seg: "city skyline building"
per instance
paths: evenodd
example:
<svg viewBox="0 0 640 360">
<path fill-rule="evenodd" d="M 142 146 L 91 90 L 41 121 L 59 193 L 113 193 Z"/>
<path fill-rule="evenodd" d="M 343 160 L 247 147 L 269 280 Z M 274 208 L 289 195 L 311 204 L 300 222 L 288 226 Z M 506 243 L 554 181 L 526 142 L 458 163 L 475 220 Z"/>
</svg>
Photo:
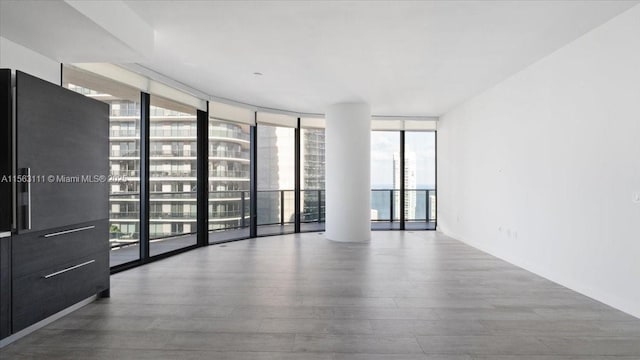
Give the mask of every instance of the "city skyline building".
<svg viewBox="0 0 640 360">
<path fill-rule="evenodd" d="M 326 177 L 325 162 L 325 129 L 303 128 L 301 139 L 301 153 L 300 157 L 303 163 L 302 168 L 302 207 L 301 222 L 320 222 L 324 221 L 324 214 L 325 210 L 324 195 Z"/>
<path fill-rule="evenodd" d="M 405 192 L 404 205 L 404 215 L 405 219 L 416 219 L 417 193 L 416 195 L 417 181 L 416 171 L 417 167 L 416 158 L 416 153 L 411 151 L 406 151 L 405 154 L 404 169 L 401 173 L 401 160 L 399 152 L 393 152 L 393 170 L 394 174 L 393 181 L 393 190 L 401 190 L 401 175 L 403 174 Z M 394 213 L 399 215 L 400 203 L 400 196 L 394 196 Z"/>
</svg>

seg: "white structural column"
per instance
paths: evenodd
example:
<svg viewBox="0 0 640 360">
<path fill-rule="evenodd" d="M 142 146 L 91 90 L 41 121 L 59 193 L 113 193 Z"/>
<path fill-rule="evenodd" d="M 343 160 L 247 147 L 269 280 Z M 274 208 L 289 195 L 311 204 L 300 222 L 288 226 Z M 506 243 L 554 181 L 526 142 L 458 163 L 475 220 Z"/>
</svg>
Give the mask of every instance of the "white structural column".
<svg viewBox="0 0 640 360">
<path fill-rule="evenodd" d="M 371 117 L 369 104 L 361 103 L 341 103 L 330 106 L 326 113 L 326 133 L 325 137 L 326 145 L 326 238 L 334 241 L 347 242 L 364 242 L 369 241 L 371 236 L 370 223 L 370 195 Z"/>
</svg>

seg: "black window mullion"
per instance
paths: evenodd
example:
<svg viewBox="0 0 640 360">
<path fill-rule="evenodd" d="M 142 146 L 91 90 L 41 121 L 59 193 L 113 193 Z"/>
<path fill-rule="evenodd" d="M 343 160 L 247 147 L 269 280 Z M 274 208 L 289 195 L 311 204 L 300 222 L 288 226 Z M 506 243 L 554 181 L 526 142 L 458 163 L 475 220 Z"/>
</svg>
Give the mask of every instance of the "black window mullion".
<svg viewBox="0 0 640 360">
<path fill-rule="evenodd" d="M 434 188 L 435 194 L 435 211 L 434 216 L 435 214 L 434 225 L 434 230 L 437 230 L 437 224 L 438 218 L 437 214 L 438 204 L 438 166 L 437 167 L 438 161 L 438 136 L 437 131 L 434 131 L 435 155 L 434 161 L 435 173 L 435 181 L 434 185 L 435 189 Z"/>
<path fill-rule="evenodd" d="M 149 242 L 150 236 L 149 232 L 150 204 L 150 146 L 150 94 L 141 91 L 140 134 L 140 222 L 139 227 L 140 255 L 140 261 L 144 263 L 148 262 L 149 256 Z"/>
<path fill-rule="evenodd" d="M 207 111 L 197 110 L 197 184 L 196 188 L 197 194 L 197 243 L 200 247 L 208 245 L 208 224 L 209 220 L 208 203 L 208 122 L 209 104 L 207 101 Z"/>
<path fill-rule="evenodd" d="M 257 128 L 254 124 L 250 129 L 250 237 L 253 238 L 257 237 L 257 168 L 258 170 L 257 163 Z"/>
<path fill-rule="evenodd" d="M 295 130 L 295 146 L 294 153 L 295 151 L 294 172 L 294 217 L 294 232 L 298 234 L 301 230 L 301 208 L 300 204 L 301 200 L 301 138 L 300 117 L 297 120 L 297 126 Z"/>
<path fill-rule="evenodd" d="M 400 134 L 400 172 L 399 176 L 400 180 L 400 187 L 399 214 L 400 230 L 405 230 L 405 179 L 406 174 L 405 169 L 405 131 L 401 129 Z"/>
</svg>

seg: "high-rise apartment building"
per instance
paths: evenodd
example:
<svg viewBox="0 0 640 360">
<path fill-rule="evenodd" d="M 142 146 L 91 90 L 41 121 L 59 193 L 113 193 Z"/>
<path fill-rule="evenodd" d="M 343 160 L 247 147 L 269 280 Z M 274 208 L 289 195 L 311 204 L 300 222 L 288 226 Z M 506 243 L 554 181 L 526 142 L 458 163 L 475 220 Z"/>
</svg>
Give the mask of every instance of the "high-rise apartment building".
<svg viewBox="0 0 640 360">
<path fill-rule="evenodd" d="M 245 124 L 239 124 L 210 119 L 209 124 L 208 164 L 209 180 L 209 230 L 218 230 L 245 227 L 249 226 L 250 159 L 250 126 Z"/>
<path fill-rule="evenodd" d="M 152 97 L 150 111 L 150 179 L 150 222 L 149 227 L 150 237 L 159 241 L 164 238 L 196 232 L 197 211 L 196 204 L 196 185 L 197 167 L 196 138 L 197 134 L 196 111 L 184 105 L 159 98 Z M 82 86 L 69 82 L 64 83 L 68 88 L 110 104 L 110 172 L 121 180 L 110 184 L 110 238 L 112 247 L 122 247 L 139 243 L 140 159 L 140 103 L 121 94 L 114 96 L 101 89 L 95 90 L 88 87 L 99 83 L 94 81 L 88 81 Z M 249 126 L 211 119 L 209 123 L 208 165 L 209 175 L 209 230 L 218 230 L 248 226 L 249 208 Z M 68 77 L 82 83 L 82 77 L 70 70 Z"/>
<path fill-rule="evenodd" d="M 322 221 L 324 218 L 324 200 L 325 178 L 325 133 L 324 129 L 302 129 L 301 140 L 302 178 L 303 201 L 302 208 L 301 221 L 305 222 L 316 221 Z"/>
<path fill-rule="evenodd" d="M 404 187 L 406 190 L 404 201 L 404 205 L 405 219 L 416 219 L 416 215 L 417 195 L 415 189 L 417 188 L 416 177 L 416 170 L 417 166 L 416 161 L 416 156 L 415 152 L 406 151 L 405 154 L 404 168 L 402 172 L 404 181 Z M 401 169 L 400 152 L 394 152 L 393 157 L 394 176 L 393 185 L 394 190 L 400 190 L 401 174 L 400 167 Z M 400 196 L 394 196 L 394 212 L 398 212 L 400 208 Z"/>
</svg>

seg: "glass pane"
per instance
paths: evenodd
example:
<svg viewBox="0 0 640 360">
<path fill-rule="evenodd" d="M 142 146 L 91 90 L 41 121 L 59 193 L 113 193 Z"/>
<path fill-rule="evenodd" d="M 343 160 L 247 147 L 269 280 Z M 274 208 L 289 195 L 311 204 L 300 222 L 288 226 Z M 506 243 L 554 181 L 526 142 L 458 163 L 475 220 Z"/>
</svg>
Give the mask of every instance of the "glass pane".
<svg viewBox="0 0 640 360">
<path fill-rule="evenodd" d="M 248 237 L 250 224 L 250 126 L 232 123 L 210 118 L 209 122 L 208 163 L 209 177 L 208 181 L 209 191 L 209 241 L 213 243 L 228 240 Z"/>
<path fill-rule="evenodd" d="M 150 216 L 149 232 L 150 236 L 150 252 L 151 256 L 188 246 L 196 244 L 197 202 L 196 188 L 197 178 L 197 132 L 196 109 L 156 96 L 151 96 L 150 119 L 150 202 L 149 206 Z"/>
<path fill-rule="evenodd" d="M 371 208 L 372 229 L 382 229 L 399 228 L 399 196 L 400 182 L 399 173 L 400 133 L 397 131 L 374 131 L 371 135 L 371 185 L 372 187 Z"/>
<path fill-rule="evenodd" d="M 301 183 L 301 212 L 300 217 L 301 227 L 301 231 L 324 231 L 325 211 L 324 193 L 325 185 L 325 133 L 324 129 L 307 129 L 303 128 L 301 131 L 301 153 L 300 157 L 301 161 L 302 176 Z"/>
<path fill-rule="evenodd" d="M 405 217 L 408 222 L 406 228 L 422 228 L 431 229 L 435 228 L 436 212 L 435 206 L 436 200 L 435 184 L 436 182 L 436 147 L 435 132 L 405 132 L 405 163 L 406 189 L 405 202 L 406 206 L 405 211 Z"/>
<path fill-rule="evenodd" d="M 291 128 L 263 125 L 258 125 L 257 130 L 258 154 L 258 162 L 257 185 L 258 189 L 257 210 L 258 235 L 290 233 L 294 231 L 294 194 L 295 130 Z"/>
<path fill-rule="evenodd" d="M 67 88 L 93 98 L 106 102 L 110 105 L 110 135 L 109 139 L 110 155 L 109 159 L 112 181 L 109 185 L 110 191 L 109 206 L 110 232 L 109 236 L 111 248 L 110 257 L 110 265 L 114 266 L 139 259 L 140 251 L 139 247 L 140 163 L 140 92 L 134 89 L 111 80 L 72 68 L 66 67 L 63 72 L 63 85 Z"/>
</svg>

